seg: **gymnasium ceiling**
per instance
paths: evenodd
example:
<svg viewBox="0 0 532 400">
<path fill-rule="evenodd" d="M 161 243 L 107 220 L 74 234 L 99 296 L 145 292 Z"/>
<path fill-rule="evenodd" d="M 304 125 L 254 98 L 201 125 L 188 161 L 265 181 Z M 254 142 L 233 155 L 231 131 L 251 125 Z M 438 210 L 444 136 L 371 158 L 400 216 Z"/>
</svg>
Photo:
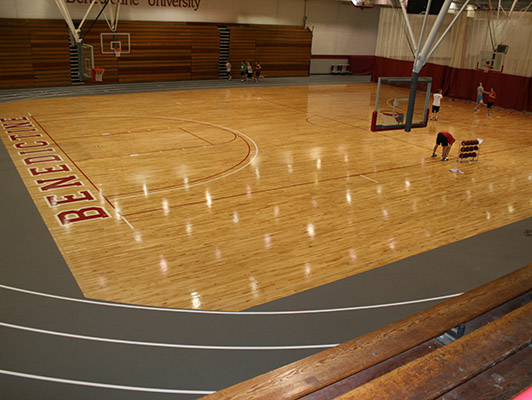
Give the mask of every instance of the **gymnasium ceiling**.
<svg viewBox="0 0 532 400">
<path fill-rule="evenodd" d="M 498 10 L 500 6 L 507 14 L 513 7 L 515 12 L 525 10 L 532 13 L 532 0 L 470 0 L 469 4 L 470 8 L 478 10 Z M 359 0 L 376 5 L 385 6 L 400 7 L 398 0 Z M 454 0 L 455 7 L 459 9 L 464 4 L 465 0 Z M 349 5 L 353 0 L 336 0 Z"/>
<path fill-rule="evenodd" d="M 499 2 L 495 0 L 491 1 L 487 0 L 471 0 L 470 3 L 472 5 L 477 9 L 484 10 L 497 10 L 500 6 L 504 11 L 509 12 L 514 6 L 514 11 L 520 11 L 524 10 L 528 7 L 528 11 L 532 11 L 532 6 L 529 7 L 531 0 L 502 0 Z M 461 7 L 465 1 L 463 0 L 456 1 L 452 1 L 459 7 Z"/>
</svg>

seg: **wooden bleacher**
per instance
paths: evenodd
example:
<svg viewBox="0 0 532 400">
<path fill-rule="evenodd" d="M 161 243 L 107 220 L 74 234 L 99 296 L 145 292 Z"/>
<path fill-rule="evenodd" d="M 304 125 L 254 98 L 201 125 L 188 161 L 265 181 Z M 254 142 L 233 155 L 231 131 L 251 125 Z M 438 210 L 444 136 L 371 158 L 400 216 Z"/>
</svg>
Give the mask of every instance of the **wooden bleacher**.
<svg viewBox="0 0 532 400">
<path fill-rule="evenodd" d="M 236 399 L 256 400 L 261 399 L 295 399 L 316 400 L 333 399 L 421 399 L 509 399 L 532 385 L 532 264 L 492 282 L 412 316 L 328 350 L 204 397 L 203 400 Z M 465 334 L 458 338 L 457 326 Z"/>
<path fill-rule="evenodd" d="M 220 36 L 217 24 L 205 23 L 153 21 L 120 21 L 118 32 L 131 34 L 131 54 L 122 54 L 119 59 L 113 55 L 101 55 L 100 33 L 110 33 L 106 21 L 97 21 L 85 36 L 84 42 L 94 47 L 95 68 L 105 68 L 103 83 L 144 82 L 218 78 Z M 69 34 L 66 24 L 63 20 L 0 19 L 0 89 L 24 87 L 71 85 L 69 49 Z M 233 24 L 223 24 L 230 32 L 230 60 L 233 66 L 233 77 L 239 77 L 239 65 L 242 60 L 260 61 L 265 77 L 299 76 L 309 76 L 312 33 L 300 26 Z M 92 25 L 92 21 L 87 21 L 85 27 Z"/>
<path fill-rule="evenodd" d="M 312 33 L 302 27 L 265 25 L 259 26 L 254 25 L 253 28 L 255 32 L 255 53 L 251 56 L 251 60 L 259 60 L 263 69 L 263 74 L 268 77 L 309 76 Z"/>
<path fill-rule="evenodd" d="M 47 86 L 69 85 L 71 81 L 70 75 L 69 42 L 68 32 L 64 21 L 59 20 L 0 19 L 0 88 L 38 87 Z"/>
</svg>

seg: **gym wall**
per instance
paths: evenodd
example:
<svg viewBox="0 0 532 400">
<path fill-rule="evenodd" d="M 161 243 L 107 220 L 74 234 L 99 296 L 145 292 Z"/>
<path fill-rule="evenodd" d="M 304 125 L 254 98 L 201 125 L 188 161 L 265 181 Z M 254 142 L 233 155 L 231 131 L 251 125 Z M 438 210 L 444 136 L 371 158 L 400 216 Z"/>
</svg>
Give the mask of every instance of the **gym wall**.
<svg viewBox="0 0 532 400">
<path fill-rule="evenodd" d="M 309 62 L 305 74 L 328 72 L 332 61 L 322 57 L 315 69 L 310 54 L 350 57 L 362 56 L 374 58 L 380 9 L 362 9 L 334 0 L 274 0 L 270 1 L 254 0 L 123 0 L 120 12 L 119 32 L 124 32 L 125 24 L 137 21 L 152 31 L 153 37 L 157 30 L 156 22 L 164 22 L 165 29 L 172 24 L 191 25 L 195 23 L 230 24 L 237 26 L 252 26 L 256 25 L 271 26 L 305 27 L 310 33 L 311 46 L 308 56 Z M 19 60 L 24 66 L 20 68 L 18 75 L 24 79 L 12 79 L 7 75 L 0 83 L 0 87 L 18 87 L 69 84 L 69 76 L 65 75 L 70 68 L 64 39 L 68 41 L 68 32 L 64 26 L 65 36 L 61 31 L 62 16 L 53 0 L 0 0 L 0 6 L 3 10 L 0 30 L 2 34 L 0 54 L 5 61 L 0 64 L 1 72 L 6 72 Z M 88 0 L 68 0 L 67 5 L 73 19 L 81 20 L 88 7 Z M 271 77 L 281 73 L 285 76 L 301 76 L 302 67 L 298 60 L 294 73 L 290 75 L 290 67 L 272 61 Z M 30 82 L 31 69 L 37 66 L 41 71 L 41 77 Z M 198 76 L 193 73 L 187 78 L 182 69 L 179 76 L 173 79 L 190 79 Z M 158 74 L 158 79 L 169 78 L 173 75 L 166 70 Z M 38 23 L 38 30 L 27 27 L 35 20 L 43 20 Z M 258 58 L 262 63 L 264 59 L 261 54 L 250 54 L 246 58 Z M 38 41 L 41 55 L 35 57 L 35 45 Z M 94 18 L 99 9 L 96 5 L 88 18 Z M 114 76 L 120 81 L 111 69 L 106 74 L 107 78 Z M 262 44 L 264 44 L 264 29 L 260 27 Z M 46 64 L 55 71 L 46 74 Z M 46 27 L 44 20 L 48 20 L 53 27 Z M 140 75 L 136 74 L 135 80 L 145 80 Z M 110 68 L 113 61 L 108 60 L 106 68 Z M 156 67 L 153 63 L 149 67 L 153 72 Z M 301 57 L 301 42 L 297 46 Z M 285 61 L 290 61 L 290 56 L 285 55 Z M 18 30 L 21 24 L 25 26 L 22 31 Z M 46 43 L 47 38 L 54 43 Z M 139 69 L 148 67 L 138 65 Z M 159 38 L 158 44 L 165 39 Z M 54 55 L 48 60 L 47 55 Z M 212 46 L 212 36 L 209 40 Z"/>
<path fill-rule="evenodd" d="M 429 76 L 433 78 L 433 91 L 442 88 L 445 96 L 475 101 L 478 82 L 482 82 L 486 89 L 493 87 L 497 93 L 496 106 L 532 112 L 532 12 L 515 13 L 507 24 L 502 18 L 495 26 L 496 40 L 510 46 L 508 52 L 505 56 L 503 71 L 486 73 L 478 69 L 479 53 L 484 50 L 492 50 L 491 36 L 488 30 L 488 20 L 494 16 L 495 12 L 489 17 L 487 12 L 477 11 L 471 13 L 463 14 L 420 72 L 420 76 Z M 376 81 L 379 76 L 410 76 L 413 68 L 412 55 L 402 25 L 403 20 L 400 10 L 382 8 L 381 12 L 373 80 Z M 416 38 L 420 34 L 423 21 L 423 15 L 408 15 Z M 454 16 L 448 13 L 438 36 L 446 29 Z M 431 24 L 436 16 L 429 17 Z"/>
</svg>

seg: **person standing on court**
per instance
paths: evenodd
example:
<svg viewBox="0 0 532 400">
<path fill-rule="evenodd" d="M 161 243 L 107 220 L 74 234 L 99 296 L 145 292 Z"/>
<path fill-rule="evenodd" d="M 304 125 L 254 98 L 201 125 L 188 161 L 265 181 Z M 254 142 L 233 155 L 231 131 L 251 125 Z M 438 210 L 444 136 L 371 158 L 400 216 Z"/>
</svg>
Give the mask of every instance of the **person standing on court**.
<svg viewBox="0 0 532 400">
<path fill-rule="evenodd" d="M 228 80 L 232 80 L 231 71 L 232 66 L 229 60 L 227 60 L 225 64 L 226 71 L 228 76 Z"/>
<path fill-rule="evenodd" d="M 246 82 L 253 78 L 253 68 L 250 62 L 246 62 L 247 73 L 247 77 Z"/>
<path fill-rule="evenodd" d="M 455 141 L 454 137 L 448 132 L 443 131 L 438 133 L 436 141 L 436 145 L 434 147 L 432 157 L 436 157 L 437 156 L 436 152 L 438 145 L 442 145 L 442 156 L 441 161 L 448 161 L 448 155 L 452 146 Z"/>
<path fill-rule="evenodd" d="M 475 111 L 479 111 L 479 106 L 484 104 L 483 99 L 484 89 L 482 85 L 482 82 L 479 82 L 477 89 L 477 93 L 476 102 L 477 104 L 475 108 Z"/>
<path fill-rule="evenodd" d="M 244 82 L 245 76 L 246 78 L 247 69 L 246 65 L 246 61 L 242 61 L 240 67 L 241 82 Z"/>
<path fill-rule="evenodd" d="M 494 110 L 493 108 L 496 97 L 496 93 L 493 87 L 492 89 L 488 92 L 483 92 L 488 94 L 487 106 L 488 110 L 487 115 L 489 116 L 493 114 Z"/>
<path fill-rule="evenodd" d="M 256 61 L 254 69 L 255 69 L 255 75 L 254 80 L 258 83 L 260 78 L 261 72 L 261 66 L 259 62 L 260 61 Z"/>
<path fill-rule="evenodd" d="M 437 116 L 440 109 L 441 100 L 443 96 L 442 93 L 442 89 L 438 89 L 438 91 L 433 95 L 432 112 L 431 120 L 438 120 Z"/>
</svg>

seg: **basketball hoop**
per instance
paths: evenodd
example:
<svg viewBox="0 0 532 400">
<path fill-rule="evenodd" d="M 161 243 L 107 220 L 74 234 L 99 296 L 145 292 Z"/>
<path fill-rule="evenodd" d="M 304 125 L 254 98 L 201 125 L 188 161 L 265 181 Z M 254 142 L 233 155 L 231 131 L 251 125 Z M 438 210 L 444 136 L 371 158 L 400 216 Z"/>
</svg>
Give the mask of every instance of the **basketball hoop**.
<svg viewBox="0 0 532 400">
<path fill-rule="evenodd" d="M 111 41 L 111 47 L 114 52 L 114 53 L 117 58 L 120 57 L 122 50 L 121 41 L 119 40 L 113 40 L 115 41 Z"/>
<path fill-rule="evenodd" d="M 103 77 L 105 70 L 104 68 L 93 68 L 92 70 L 93 82 L 101 82 L 103 81 Z"/>
<path fill-rule="evenodd" d="M 492 70 L 493 67 L 492 66 L 490 63 L 491 62 L 486 62 L 482 67 L 483 72 L 486 73 L 487 73 Z"/>
</svg>

